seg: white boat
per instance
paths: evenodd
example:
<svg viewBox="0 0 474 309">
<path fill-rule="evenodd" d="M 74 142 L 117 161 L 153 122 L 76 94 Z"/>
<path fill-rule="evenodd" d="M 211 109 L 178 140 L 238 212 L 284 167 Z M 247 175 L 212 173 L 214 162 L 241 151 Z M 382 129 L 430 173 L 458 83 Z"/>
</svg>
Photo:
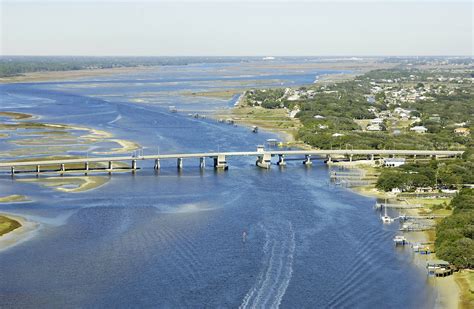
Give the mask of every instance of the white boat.
<svg viewBox="0 0 474 309">
<path fill-rule="evenodd" d="M 258 127 L 257 126 L 253 126 L 252 128 L 252 132 L 254 133 L 258 133 Z"/>
<path fill-rule="evenodd" d="M 386 223 L 390 223 L 394 220 L 389 216 L 387 214 L 387 209 L 388 208 L 384 207 L 385 211 L 384 216 L 381 217 L 381 219 L 384 224 Z"/>
</svg>

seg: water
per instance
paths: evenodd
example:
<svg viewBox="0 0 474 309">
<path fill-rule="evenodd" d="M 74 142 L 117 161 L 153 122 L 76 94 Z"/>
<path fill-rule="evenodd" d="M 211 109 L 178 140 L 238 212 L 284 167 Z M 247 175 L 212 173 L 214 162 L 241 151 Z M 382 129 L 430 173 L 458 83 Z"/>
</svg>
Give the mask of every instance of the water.
<svg viewBox="0 0 474 309">
<path fill-rule="evenodd" d="M 162 169 L 157 175 L 149 162 L 136 174 L 114 174 L 106 185 L 89 192 L 70 194 L 15 181 L 5 176 L 0 177 L 0 194 L 25 194 L 34 200 L 30 203 L 0 205 L 0 211 L 18 214 L 42 223 L 42 228 L 32 239 L 0 253 L 0 307 L 234 307 L 266 307 L 315 308 L 327 307 L 386 308 L 433 307 L 434 292 L 429 286 L 423 273 L 413 265 L 411 253 L 394 249 L 392 241 L 397 225 L 383 226 L 373 208 L 374 200 L 357 195 L 343 188 L 330 185 L 326 166 L 318 160 L 309 169 L 297 161 L 288 161 L 288 167 L 263 170 L 255 167 L 255 158 L 229 158 L 230 169 L 225 172 L 217 172 L 209 167 L 200 172 L 197 160 L 184 160 L 184 171 L 178 173 L 174 162 L 162 162 Z M 248 128 L 234 127 L 208 119 L 193 119 L 184 113 L 170 114 L 167 107 L 174 104 L 178 109 L 207 110 L 229 107 L 229 101 L 179 95 L 181 91 L 210 90 L 228 85 L 229 81 L 256 83 L 260 86 L 295 85 L 312 82 L 321 71 L 310 70 L 303 72 L 287 69 L 272 69 L 258 64 L 204 64 L 185 67 L 168 67 L 152 72 L 84 79 L 80 81 L 1 85 L 1 110 L 39 114 L 43 122 L 87 126 L 112 132 L 118 138 L 135 140 L 145 147 L 145 153 L 173 153 L 178 151 L 251 150 L 274 135 L 262 132 L 253 135 Z M 244 230 L 248 233 L 247 241 L 241 241 Z M 135 102 L 139 97 L 147 97 L 147 102 Z M 0 150 L 9 146 L 3 141 Z"/>
</svg>

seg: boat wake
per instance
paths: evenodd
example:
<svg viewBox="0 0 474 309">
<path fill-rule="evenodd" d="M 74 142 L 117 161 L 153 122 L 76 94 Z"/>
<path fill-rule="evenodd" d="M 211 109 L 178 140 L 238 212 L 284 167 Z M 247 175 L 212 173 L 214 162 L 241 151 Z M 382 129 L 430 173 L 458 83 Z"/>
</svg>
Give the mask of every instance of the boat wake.
<svg viewBox="0 0 474 309">
<path fill-rule="evenodd" d="M 293 263 L 295 247 L 295 234 L 291 222 L 285 221 L 273 221 L 260 223 L 259 227 L 265 232 L 265 243 L 263 249 L 263 255 L 260 272 L 254 285 L 245 296 L 239 308 L 257 308 L 270 307 L 274 308 L 279 306 L 291 279 L 293 271 Z"/>
<path fill-rule="evenodd" d="M 122 119 L 122 115 L 120 114 L 118 114 L 116 118 L 111 121 L 110 121 L 106 123 L 110 125 L 113 124 L 121 119 Z"/>
<path fill-rule="evenodd" d="M 343 307 L 349 307 L 358 302 L 356 298 L 366 295 L 361 291 L 366 291 L 371 283 L 371 281 L 367 278 L 374 277 L 384 264 L 381 260 L 384 258 L 379 255 L 383 253 L 378 250 L 377 245 L 378 244 L 385 241 L 391 237 L 391 233 L 388 231 L 371 230 L 366 231 L 362 238 L 367 240 L 360 244 L 358 249 L 355 251 L 352 265 L 346 270 L 346 274 L 342 279 L 338 288 L 331 296 L 327 306 L 332 308 Z"/>
</svg>

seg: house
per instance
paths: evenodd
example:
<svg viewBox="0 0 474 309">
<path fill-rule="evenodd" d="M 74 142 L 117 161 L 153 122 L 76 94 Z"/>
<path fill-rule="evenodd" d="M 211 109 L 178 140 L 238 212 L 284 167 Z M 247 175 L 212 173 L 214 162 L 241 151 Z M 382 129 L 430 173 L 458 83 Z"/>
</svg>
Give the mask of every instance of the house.
<svg viewBox="0 0 474 309">
<path fill-rule="evenodd" d="M 383 160 L 383 166 L 386 167 L 398 167 L 405 164 L 405 158 L 386 158 L 384 159 Z"/>
<path fill-rule="evenodd" d="M 372 125 L 368 125 L 366 129 L 368 131 L 380 131 L 382 130 L 379 124 L 370 124 Z"/>
<path fill-rule="evenodd" d="M 433 192 L 433 188 L 431 187 L 417 187 L 415 190 L 416 193 L 428 193 Z"/>
<path fill-rule="evenodd" d="M 316 115 L 315 114 L 314 119 L 325 119 L 325 117 L 321 115 Z"/>
<path fill-rule="evenodd" d="M 470 129 L 468 128 L 461 127 L 459 128 L 454 129 L 454 133 L 460 135 L 464 136 L 468 136 L 470 133 Z"/>
<path fill-rule="evenodd" d="M 420 134 L 426 133 L 429 130 L 426 127 L 422 126 L 415 126 L 411 128 L 410 129 L 410 130 Z"/>
<path fill-rule="evenodd" d="M 391 193 L 398 194 L 402 192 L 400 188 L 392 188 Z"/>
<path fill-rule="evenodd" d="M 371 124 L 375 124 L 379 125 L 383 123 L 383 119 L 381 118 L 375 118 L 371 120 Z"/>
<path fill-rule="evenodd" d="M 434 114 L 430 116 L 429 119 L 430 121 L 439 122 L 440 122 L 441 119 L 439 115 L 438 114 Z"/>
<path fill-rule="evenodd" d="M 331 135 L 333 136 L 331 137 L 337 137 L 344 136 L 344 134 L 339 133 L 335 133 Z"/>
</svg>

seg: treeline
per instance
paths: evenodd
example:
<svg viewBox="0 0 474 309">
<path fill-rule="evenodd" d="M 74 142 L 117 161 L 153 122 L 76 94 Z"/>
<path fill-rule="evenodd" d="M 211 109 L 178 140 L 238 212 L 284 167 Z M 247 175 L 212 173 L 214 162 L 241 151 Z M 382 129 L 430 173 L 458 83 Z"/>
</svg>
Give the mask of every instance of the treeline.
<svg viewBox="0 0 474 309">
<path fill-rule="evenodd" d="M 433 160 L 427 163 L 418 163 L 406 164 L 396 168 L 383 169 L 377 180 L 376 186 L 379 190 L 390 191 L 394 188 L 398 188 L 404 191 L 413 191 L 418 187 L 447 188 L 452 188 L 461 187 L 462 184 L 470 184 L 474 183 L 474 150 L 470 147 L 463 155 L 463 159 L 445 161 Z"/>
<path fill-rule="evenodd" d="M 82 70 L 87 69 L 100 69 L 122 67 L 154 66 L 171 65 L 186 65 L 196 63 L 214 63 L 235 62 L 248 61 L 241 58 L 233 57 L 84 57 L 62 56 L 49 57 L 35 56 L 2 56 L 0 59 L 0 77 L 4 77 L 15 76 L 31 72 L 54 71 Z"/>
<path fill-rule="evenodd" d="M 437 256 L 442 259 L 447 261 L 459 268 L 474 268 L 474 189 L 464 189 L 451 201 L 450 205 L 453 210 L 453 214 L 449 217 L 445 218 L 437 225 L 436 232 L 436 239 L 435 243 Z"/>
</svg>

